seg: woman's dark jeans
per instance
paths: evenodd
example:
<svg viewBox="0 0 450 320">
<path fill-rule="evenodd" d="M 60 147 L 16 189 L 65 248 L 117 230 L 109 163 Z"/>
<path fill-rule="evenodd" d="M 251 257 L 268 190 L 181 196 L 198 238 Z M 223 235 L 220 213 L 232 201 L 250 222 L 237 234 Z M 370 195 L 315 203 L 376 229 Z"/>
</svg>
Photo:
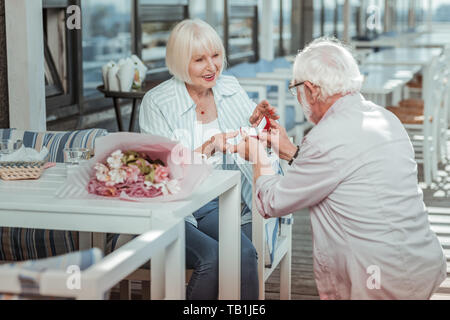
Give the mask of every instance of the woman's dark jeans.
<svg viewBox="0 0 450 320">
<path fill-rule="evenodd" d="M 212 201 L 194 213 L 194 216 L 198 223 L 198 228 L 187 222 L 185 222 L 186 227 L 185 231 L 186 237 L 186 267 L 194 270 L 187 287 L 186 298 L 192 300 L 202 299 L 207 300 L 218 299 L 218 229 L 218 199 Z M 256 251 L 251 241 L 251 222 L 241 226 L 241 299 L 246 300 L 254 300 L 258 299 L 259 291 L 259 285 L 257 267 L 257 256 Z"/>
</svg>

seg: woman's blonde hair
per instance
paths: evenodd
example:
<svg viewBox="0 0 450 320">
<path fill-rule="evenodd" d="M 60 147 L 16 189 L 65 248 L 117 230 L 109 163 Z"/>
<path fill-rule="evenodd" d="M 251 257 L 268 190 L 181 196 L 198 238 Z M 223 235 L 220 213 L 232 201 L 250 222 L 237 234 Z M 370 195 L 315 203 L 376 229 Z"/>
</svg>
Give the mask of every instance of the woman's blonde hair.
<svg viewBox="0 0 450 320">
<path fill-rule="evenodd" d="M 223 61 L 220 73 L 222 72 L 226 64 L 225 50 L 221 39 L 215 30 L 207 23 L 199 19 L 192 20 L 186 19 L 177 24 L 171 32 L 166 49 L 166 64 L 170 73 L 178 79 L 191 84 L 191 79 L 189 73 L 189 64 L 194 54 L 201 52 L 207 52 L 209 53 L 216 52 L 222 55 Z"/>
</svg>

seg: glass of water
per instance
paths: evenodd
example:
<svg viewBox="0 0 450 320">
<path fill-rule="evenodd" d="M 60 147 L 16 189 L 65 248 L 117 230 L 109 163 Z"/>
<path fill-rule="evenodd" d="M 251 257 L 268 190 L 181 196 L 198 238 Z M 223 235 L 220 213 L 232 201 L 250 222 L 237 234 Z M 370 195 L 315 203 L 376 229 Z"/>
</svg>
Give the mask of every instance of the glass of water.
<svg viewBox="0 0 450 320">
<path fill-rule="evenodd" d="M 9 154 L 16 151 L 22 147 L 22 140 L 16 140 L 16 141 L 9 139 L 0 139 L 0 155 L 4 155 Z"/>
<path fill-rule="evenodd" d="M 63 150 L 64 154 L 64 163 L 68 166 L 76 166 L 83 162 L 84 161 L 86 161 L 90 159 L 92 155 L 91 149 L 87 148 L 66 148 Z"/>
</svg>

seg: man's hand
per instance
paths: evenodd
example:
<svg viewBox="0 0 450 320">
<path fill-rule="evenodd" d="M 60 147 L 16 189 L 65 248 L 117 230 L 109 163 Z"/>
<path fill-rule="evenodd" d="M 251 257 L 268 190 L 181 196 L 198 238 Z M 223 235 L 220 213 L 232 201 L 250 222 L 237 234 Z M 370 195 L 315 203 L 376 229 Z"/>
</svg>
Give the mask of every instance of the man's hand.
<svg viewBox="0 0 450 320">
<path fill-rule="evenodd" d="M 267 117 L 272 120 L 277 120 L 280 118 L 277 114 L 276 112 L 276 108 L 271 106 L 267 100 L 263 100 L 256 106 L 254 111 L 249 120 L 251 126 L 255 127 L 259 125 L 261 121 L 264 117 Z"/>
<path fill-rule="evenodd" d="M 237 153 L 243 158 L 253 163 L 253 172 L 254 184 L 261 175 L 272 175 L 276 173 L 273 171 L 271 163 L 264 146 L 257 138 L 246 135 L 241 142 L 237 145 L 232 146 L 228 149 L 230 152 Z"/>
<path fill-rule="evenodd" d="M 275 122 L 271 122 L 271 130 L 269 131 L 263 130 L 258 136 L 259 140 L 265 145 L 269 147 L 282 159 L 289 161 L 293 156 L 296 152 L 297 148 L 290 140 L 284 127 Z"/>
<path fill-rule="evenodd" d="M 255 137 L 249 136 L 244 133 L 241 141 L 239 144 L 230 146 L 227 151 L 234 153 L 238 153 L 241 157 L 250 162 L 255 164 L 258 163 L 265 165 L 270 165 L 270 161 L 265 150 L 265 146 Z"/>
</svg>

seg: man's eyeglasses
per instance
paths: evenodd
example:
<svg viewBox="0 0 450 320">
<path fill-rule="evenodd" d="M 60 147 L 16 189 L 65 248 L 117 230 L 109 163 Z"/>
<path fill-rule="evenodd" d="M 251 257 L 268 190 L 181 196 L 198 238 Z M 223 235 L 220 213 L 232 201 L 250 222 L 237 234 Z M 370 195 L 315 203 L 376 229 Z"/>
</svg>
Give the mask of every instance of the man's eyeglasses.
<svg viewBox="0 0 450 320">
<path fill-rule="evenodd" d="M 297 96 L 297 87 L 305 83 L 304 82 L 304 81 L 293 85 L 290 85 L 288 88 L 291 94 L 295 96 Z"/>
</svg>

